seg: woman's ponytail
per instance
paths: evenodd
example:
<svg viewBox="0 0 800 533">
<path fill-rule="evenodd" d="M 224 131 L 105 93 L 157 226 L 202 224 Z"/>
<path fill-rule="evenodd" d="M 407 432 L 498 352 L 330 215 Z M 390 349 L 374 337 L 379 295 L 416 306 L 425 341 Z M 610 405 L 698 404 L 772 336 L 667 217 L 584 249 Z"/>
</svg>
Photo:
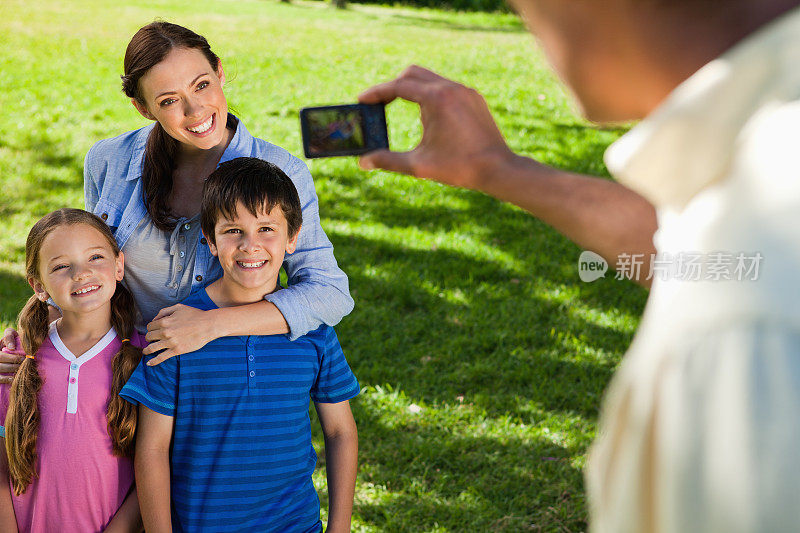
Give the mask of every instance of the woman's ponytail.
<svg viewBox="0 0 800 533">
<path fill-rule="evenodd" d="M 5 421 L 6 434 L 5 441 L 9 467 L 9 476 L 16 495 L 24 493 L 35 476 L 36 452 L 36 443 L 40 420 L 40 413 L 38 403 L 38 395 L 43 383 L 38 371 L 38 363 L 35 357 L 26 357 L 21 364 L 11 385 L 9 405 Z M 35 355 L 47 336 L 49 311 L 47 304 L 34 295 L 28 301 L 19 315 L 18 328 L 25 353 L 31 356 Z"/>
</svg>

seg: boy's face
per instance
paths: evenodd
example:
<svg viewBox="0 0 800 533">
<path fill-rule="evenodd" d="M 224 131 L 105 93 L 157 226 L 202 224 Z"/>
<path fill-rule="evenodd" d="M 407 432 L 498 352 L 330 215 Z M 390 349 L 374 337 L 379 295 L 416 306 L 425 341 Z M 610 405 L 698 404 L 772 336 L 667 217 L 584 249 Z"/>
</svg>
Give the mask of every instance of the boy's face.
<svg viewBox="0 0 800 533">
<path fill-rule="evenodd" d="M 209 246 L 212 254 L 218 258 L 224 271 L 222 282 L 226 293 L 239 303 L 248 303 L 258 301 L 276 288 L 278 278 L 285 254 L 294 252 L 296 246 L 297 234 L 290 238 L 288 234 L 288 224 L 280 206 L 275 206 L 270 213 L 259 212 L 258 216 L 253 216 L 240 201 L 236 207 L 236 216 L 232 221 L 221 216 L 215 226 L 214 245 L 209 238 Z"/>
</svg>

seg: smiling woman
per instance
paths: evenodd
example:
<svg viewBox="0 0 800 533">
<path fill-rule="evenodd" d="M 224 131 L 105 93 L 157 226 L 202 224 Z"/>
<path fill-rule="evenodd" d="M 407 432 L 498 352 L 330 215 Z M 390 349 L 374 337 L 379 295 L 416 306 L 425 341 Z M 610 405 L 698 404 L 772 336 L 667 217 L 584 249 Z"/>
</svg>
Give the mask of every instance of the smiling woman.
<svg viewBox="0 0 800 533">
<path fill-rule="evenodd" d="M 140 313 L 138 328 L 147 330 L 147 354 L 163 350 L 155 360 L 155 364 L 180 353 L 192 352 L 221 336 L 287 334 L 291 341 L 323 324 L 334 325 L 352 309 L 347 277 L 337 266 L 331 243 L 320 226 L 317 197 L 312 179 L 304 163 L 278 146 L 252 136 L 238 118 L 230 114 L 223 90 L 225 75 L 220 58 L 213 52 L 205 38 L 182 26 L 158 21 L 143 27 L 131 39 L 124 58 L 123 90 L 141 115 L 155 124 L 96 143 L 86 156 L 84 172 L 85 207 L 106 221 L 126 258 L 125 282 L 133 294 Z M 284 262 L 290 287 L 263 296 L 263 300 L 241 307 L 202 311 L 179 304 L 190 294 L 219 278 L 222 270 L 199 226 L 203 183 L 220 163 L 243 155 L 271 162 L 288 175 L 299 192 L 304 223 L 294 253 L 287 254 Z M 17 343 L 9 331 L 2 341 L 7 347 Z"/>
</svg>

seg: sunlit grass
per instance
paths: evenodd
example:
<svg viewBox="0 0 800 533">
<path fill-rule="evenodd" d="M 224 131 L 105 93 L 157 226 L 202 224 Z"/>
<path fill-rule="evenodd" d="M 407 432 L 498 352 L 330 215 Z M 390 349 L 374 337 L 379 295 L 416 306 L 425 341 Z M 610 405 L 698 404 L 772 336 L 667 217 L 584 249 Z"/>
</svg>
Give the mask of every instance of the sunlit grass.
<svg viewBox="0 0 800 533">
<path fill-rule="evenodd" d="M 586 528 L 581 469 L 596 428 L 597 409 L 603 391 L 638 322 L 645 294 L 630 284 L 609 279 L 583 285 L 575 269 L 579 250 L 551 229 L 517 209 L 482 195 L 382 172 L 362 173 L 352 158 L 310 161 L 320 200 L 322 220 L 350 281 L 357 308 L 336 330 L 365 392 L 352 404 L 360 432 L 360 469 L 354 514 L 355 531 L 579 531 Z M 357 5 L 340 12 L 321 2 L 282 3 L 263 0 L 196 2 L 182 0 L 115 3 L 4 0 L 0 6 L 0 285 L 0 324 L 10 325 L 29 290 L 23 278 L 24 238 L 33 222 L 48 211 L 67 205 L 82 206 L 82 158 L 95 141 L 146 125 L 121 92 L 119 83 L 125 46 L 136 29 L 158 17 L 186 25 L 207 36 L 225 65 L 227 97 L 251 132 L 300 155 L 299 107 L 353 101 L 362 89 L 392 77 L 410 63 L 422 64 L 477 88 L 484 94 L 512 148 L 560 167 L 604 176 L 601 153 L 622 132 L 595 129 L 578 118 L 520 22 L 511 15 L 471 14 Z M 391 144 L 398 149 L 413 148 L 421 133 L 415 105 L 397 102 L 388 108 Z M 315 479 L 325 507 L 324 470 L 319 468 Z M 323 440 L 317 427 L 315 443 L 321 450 Z"/>
</svg>

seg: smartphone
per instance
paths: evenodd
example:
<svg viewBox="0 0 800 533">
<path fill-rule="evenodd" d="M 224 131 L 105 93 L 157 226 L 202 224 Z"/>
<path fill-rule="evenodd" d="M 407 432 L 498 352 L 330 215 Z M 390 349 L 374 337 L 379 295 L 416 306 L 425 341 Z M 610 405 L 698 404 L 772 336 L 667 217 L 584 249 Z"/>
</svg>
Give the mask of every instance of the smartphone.
<svg viewBox="0 0 800 533">
<path fill-rule="evenodd" d="M 349 104 L 314 107 L 307 107 L 300 110 L 300 117 L 304 151 L 306 158 L 314 158 L 338 156 L 360 155 L 376 149 L 388 148 L 388 138 L 384 104 Z"/>
</svg>

